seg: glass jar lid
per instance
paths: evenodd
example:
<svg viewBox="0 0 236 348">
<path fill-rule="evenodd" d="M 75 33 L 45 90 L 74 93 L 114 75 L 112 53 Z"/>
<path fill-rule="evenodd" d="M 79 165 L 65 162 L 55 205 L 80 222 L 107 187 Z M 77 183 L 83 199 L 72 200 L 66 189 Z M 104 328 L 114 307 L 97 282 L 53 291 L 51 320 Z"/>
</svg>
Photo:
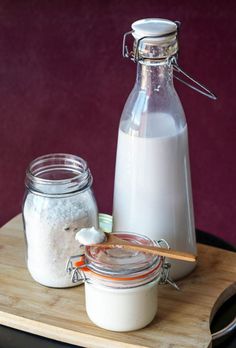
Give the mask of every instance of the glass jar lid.
<svg viewBox="0 0 236 348">
<path fill-rule="evenodd" d="M 117 279 L 121 277 L 123 278 L 127 277 L 127 280 L 131 276 L 135 277 L 144 275 L 149 272 L 159 264 L 161 258 L 158 256 L 154 256 L 150 254 L 141 252 L 127 250 L 118 247 L 106 249 L 94 246 L 85 247 L 85 262 L 87 267 L 94 272 L 101 275 L 107 276 L 111 276 Z M 127 233 L 113 233 L 120 238 L 135 244 L 150 245 L 156 245 L 154 241 L 145 236 L 137 234 Z"/>
</svg>

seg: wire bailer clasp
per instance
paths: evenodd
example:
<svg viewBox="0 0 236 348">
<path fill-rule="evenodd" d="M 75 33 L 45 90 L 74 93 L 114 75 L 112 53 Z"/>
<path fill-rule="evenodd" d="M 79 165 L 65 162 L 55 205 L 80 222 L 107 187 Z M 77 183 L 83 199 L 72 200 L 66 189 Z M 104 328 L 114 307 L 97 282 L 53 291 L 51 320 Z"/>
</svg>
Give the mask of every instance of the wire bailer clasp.
<svg viewBox="0 0 236 348">
<path fill-rule="evenodd" d="M 171 37 L 176 34 L 177 34 L 177 30 L 173 31 L 169 33 L 159 35 L 151 36 L 144 36 L 137 40 L 136 39 L 135 46 L 135 53 L 133 50 L 129 51 L 128 46 L 126 43 L 127 38 L 128 36 L 133 34 L 135 30 L 131 30 L 133 31 L 126 32 L 123 37 L 122 52 L 122 56 L 125 58 L 129 58 L 135 63 L 141 60 L 149 59 L 141 57 L 139 53 L 141 44 L 144 39 L 159 39 L 164 38 Z M 179 29 L 180 23 L 181 22 L 175 21 L 176 26 L 177 24 L 177 29 Z M 158 58 L 151 58 L 154 60 L 161 60 Z"/>
<path fill-rule="evenodd" d="M 174 76 L 176 79 L 186 85 L 192 89 L 205 96 L 211 99 L 216 100 L 217 98 L 215 94 L 210 91 L 207 87 L 197 81 L 183 70 L 178 64 L 176 56 L 172 56 L 170 59 L 170 62 L 173 67 L 174 72 Z M 178 76 L 175 73 L 180 74 L 181 74 L 193 83 L 193 84 L 190 83 L 182 79 Z"/>
<path fill-rule="evenodd" d="M 137 40 L 135 44 L 135 50 L 129 50 L 127 43 L 127 37 L 133 34 L 135 30 L 131 30 L 133 31 L 126 32 L 123 37 L 122 52 L 122 56 L 125 58 L 131 59 L 134 63 L 147 60 L 154 61 L 160 61 L 167 60 L 168 63 L 173 66 L 174 73 L 174 77 L 179 81 L 201 94 L 213 100 L 217 100 L 217 96 L 212 92 L 205 86 L 196 80 L 188 74 L 181 68 L 177 62 L 177 54 L 168 57 L 158 58 L 153 57 L 147 58 L 142 57 L 139 50 L 141 43 L 144 39 L 158 39 L 166 37 L 171 36 L 176 33 L 176 31 L 170 33 L 157 36 L 144 36 Z M 191 82 L 187 82 L 178 76 L 182 74 L 182 75 Z M 175 21 L 177 25 L 177 29 L 179 32 L 180 23 L 181 22 Z"/>
<path fill-rule="evenodd" d="M 79 260 L 78 259 L 84 258 L 83 257 L 83 255 L 78 255 L 74 256 L 71 256 L 68 261 L 66 267 L 66 272 L 70 274 L 71 276 L 72 283 L 84 283 L 86 280 L 85 272 L 83 272 L 83 267 L 87 266 L 85 265 L 81 265 L 80 267 L 74 266 L 74 262 Z"/>
<path fill-rule="evenodd" d="M 177 290 L 180 290 L 179 286 L 173 281 L 169 275 L 171 264 L 170 263 L 165 261 L 165 257 L 162 256 L 163 263 L 162 266 L 162 271 L 160 276 L 159 283 L 160 284 L 165 285 L 163 284 L 168 284 L 172 286 Z M 163 247 L 169 249 L 170 249 L 170 247 L 166 240 L 162 239 L 159 240 L 154 242 L 160 247 Z"/>
</svg>

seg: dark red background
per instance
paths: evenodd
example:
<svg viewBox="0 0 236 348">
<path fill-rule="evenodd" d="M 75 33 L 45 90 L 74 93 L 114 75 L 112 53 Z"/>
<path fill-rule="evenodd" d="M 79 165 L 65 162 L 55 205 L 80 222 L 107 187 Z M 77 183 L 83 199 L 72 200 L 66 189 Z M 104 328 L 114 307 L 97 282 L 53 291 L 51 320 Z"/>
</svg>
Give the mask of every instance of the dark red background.
<svg viewBox="0 0 236 348">
<path fill-rule="evenodd" d="M 236 168 L 235 164 L 236 96 L 235 71 L 236 47 L 236 1 L 167 1 L 150 0 L 140 1 L 90 1 L 86 0 L 16 1 L 0 1 L 0 224 L 3 224 L 20 211 L 24 187 L 24 173 L 29 162 L 37 156 L 53 152 L 66 152 L 79 155 L 87 160 L 94 176 L 94 187 L 100 211 L 111 213 L 116 144 L 119 119 L 125 101 L 134 83 L 136 65 L 121 57 L 121 46 L 123 33 L 130 30 L 131 23 L 138 19 L 148 17 L 162 17 L 182 22 L 180 38 L 180 54 L 179 63 L 188 72 L 207 85 L 219 96 L 218 101 L 214 102 L 196 93 L 176 82 L 176 86 L 184 106 L 189 127 L 189 134 L 192 176 L 196 223 L 197 227 L 221 237 L 230 242 L 236 243 L 235 227 L 236 223 L 235 192 Z"/>
</svg>

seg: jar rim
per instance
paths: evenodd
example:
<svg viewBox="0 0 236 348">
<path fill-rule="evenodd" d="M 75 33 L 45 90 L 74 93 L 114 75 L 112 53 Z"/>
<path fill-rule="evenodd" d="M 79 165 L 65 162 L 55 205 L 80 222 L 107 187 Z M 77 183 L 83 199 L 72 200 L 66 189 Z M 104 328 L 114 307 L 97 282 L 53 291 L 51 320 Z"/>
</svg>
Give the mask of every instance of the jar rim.
<svg viewBox="0 0 236 348">
<path fill-rule="evenodd" d="M 163 259 L 161 256 L 150 268 L 145 270 L 145 272 L 137 272 L 127 276 L 122 276 L 115 277 L 111 275 L 99 273 L 94 270 L 91 266 L 85 263 L 85 261 L 78 261 L 74 263 L 74 266 L 77 270 L 81 277 L 86 283 L 99 285 L 100 286 L 104 286 L 110 288 L 114 288 L 125 289 L 137 287 L 148 284 L 156 280 L 161 279 L 162 273 Z"/>
<path fill-rule="evenodd" d="M 54 197 L 63 194 L 71 194 L 88 189 L 92 184 L 93 179 L 86 161 L 82 158 L 75 155 L 64 153 L 53 153 L 41 156 L 40 156 L 31 161 L 26 171 L 25 186 L 34 193 L 43 195 L 52 196 Z"/>
<path fill-rule="evenodd" d="M 162 263 L 161 257 L 151 268 L 140 274 L 140 272 L 133 273 L 133 276 L 129 275 L 126 277 L 120 277 L 122 276 L 115 277 L 111 275 L 108 275 L 96 272 L 93 268 L 86 266 L 82 268 L 84 272 L 90 272 L 96 277 L 103 279 L 107 279 L 115 281 L 128 281 L 132 280 L 143 279 L 154 272 L 154 271 L 159 270 Z"/>
</svg>

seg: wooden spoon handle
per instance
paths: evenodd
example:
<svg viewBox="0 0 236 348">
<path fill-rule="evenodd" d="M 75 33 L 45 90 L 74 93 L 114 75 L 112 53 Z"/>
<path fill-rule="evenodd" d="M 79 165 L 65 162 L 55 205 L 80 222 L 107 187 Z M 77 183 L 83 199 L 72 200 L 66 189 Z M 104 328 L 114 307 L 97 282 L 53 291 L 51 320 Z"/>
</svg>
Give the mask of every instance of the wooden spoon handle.
<svg viewBox="0 0 236 348">
<path fill-rule="evenodd" d="M 123 248 L 126 248 L 130 250 L 134 250 L 143 252 L 150 253 L 154 255 L 157 255 L 179 260 L 194 262 L 196 261 L 197 257 L 196 255 L 189 253 L 177 251 L 175 250 L 158 247 L 153 246 L 137 245 L 124 245 Z"/>
<path fill-rule="evenodd" d="M 118 247 L 123 248 L 129 250 L 139 251 L 152 254 L 155 255 L 167 257 L 173 259 L 194 262 L 197 260 L 197 256 L 193 254 L 184 252 L 177 251 L 175 250 L 158 247 L 141 245 L 128 243 L 116 243 L 118 244 L 111 242 L 112 243 L 106 242 L 108 243 L 98 244 L 95 245 L 104 248 L 114 248 L 118 246 Z"/>
</svg>

